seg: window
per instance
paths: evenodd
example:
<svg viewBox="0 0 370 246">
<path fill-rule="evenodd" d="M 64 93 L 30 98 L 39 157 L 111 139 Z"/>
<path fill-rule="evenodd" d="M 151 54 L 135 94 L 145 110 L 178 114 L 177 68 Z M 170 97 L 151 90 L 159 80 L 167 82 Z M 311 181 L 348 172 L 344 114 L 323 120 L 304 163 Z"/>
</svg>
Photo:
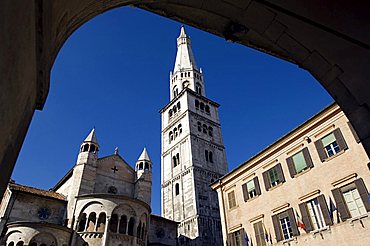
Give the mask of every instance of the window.
<svg viewBox="0 0 370 246">
<path fill-rule="evenodd" d="M 129 235 L 133 236 L 134 226 L 135 224 L 135 220 L 132 216 L 129 221 L 128 231 L 128 235 Z"/>
<path fill-rule="evenodd" d="M 203 102 L 201 102 L 200 105 L 200 110 L 202 110 L 203 111 L 205 106 Z"/>
<path fill-rule="evenodd" d="M 286 181 L 285 180 L 282 169 L 281 164 L 279 163 L 265 172 L 263 173 L 263 177 L 266 190 L 268 191 L 269 189 L 282 183 Z"/>
<path fill-rule="evenodd" d="M 313 163 L 309 153 L 308 150 L 307 146 L 306 148 L 305 148 L 301 151 L 286 159 L 287 163 L 290 174 L 292 178 L 297 174 L 309 168 L 313 167 Z"/>
<path fill-rule="evenodd" d="M 177 182 L 175 185 L 175 194 L 176 196 L 179 195 L 179 185 Z"/>
<path fill-rule="evenodd" d="M 174 168 L 175 167 L 178 165 L 176 156 L 173 156 L 172 158 Z"/>
<path fill-rule="evenodd" d="M 201 132 L 202 130 L 202 126 L 201 122 L 197 122 L 198 127 L 198 131 Z"/>
<path fill-rule="evenodd" d="M 182 132 L 182 124 L 179 124 L 178 126 L 179 134 L 183 133 Z"/>
<path fill-rule="evenodd" d="M 173 114 L 172 109 L 170 109 L 169 112 L 169 118 L 171 118 Z"/>
<path fill-rule="evenodd" d="M 256 177 L 246 183 L 242 185 L 242 189 L 243 193 L 244 201 L 246 201 L 251 198 L 255 197 L 261 194 L 260 185 L 259 187 L 258 177 Z"/>
<path fill-rule="evenodd" d="M 341 129 L 335 129 L 333 132 L 316 141 L 315 144 L 316 147 L 321 161 L 323 161 L 328 158 L 335 155 L 341 151 L 346 149 L 348 148 L 340 130 Z"/>
<path fill-rule="evenodd" d="M 175 139 L 178 135 L 178 131 L 176 127 L 175 127 L 173 131 L 174 131 L 174 137 Z"/>
<path fill-rule="evenodd" d="M 127 216 L 123 215 L 120 217 L 119 228 L 119 233 L 122 234 L 126 234 L 127 224 Z"/>
<path fill-rule="evenodd" d="M 205 107 L 205 111 L 206 113 L 210 113 L 210 109 L 209 105 L 206 105 Z"/>
<path fill-rule="evenodd" d="M 208 135 L 211 137 L 213 137 L 213 128 L 212 127 L 208 127 Z"/>
<path fill-rule="evenodd" d="M 207 134 L 208 132 L 208 128 L 206 124 L 203 124 L 203 133 Z"/>
<path fill-rule="evenodd" d="M 213 154 L 210 150 L 209 152 L 209 162 L 212 163 L 213 163 Z"/>
<path fill-rule="evenodd" d="M 200 95 L 202 95 L 202 87 L 198 82 L 196 85 L 196 93 Z"/>
<path fill-rule="evenodd" d="M 336 202 L 337 208 L 341 218 L 344 221 L 349 218 L 353 218 L 361 216 L 367 214 L 367 212 L 370 212 L 370 203 L 368 199 L 368 191 L 362 179 L 361 178 L 356 180 L 352 183 L 343 187 L 332 190 L 333 195 Z"/>
<path fill-rule="evenodd" d="M 294 236 L 300 235 L 297 227 L 295 218 L 293 210 L 293 208 L 289 209 L 272 217 L 274 229 L 276 236 L 277 241 L 287 240 L 292 238 Z"/>
<path fill-rule="evenodd" d="M 176 114 L 177 112 L 177 106 L 175 104 L 172 109 L 173 109 L 173 113 Z"/>
<path fill-rule="evenodd" d="M 174 140 L 173 133 L 171 130 L 169 133 L 169 143 L 172 143 L 170 142 Z"/>
<path fill-rule="evenodd" d="M 304 225 L 306 233 L 307 232 L 308 232 L 321 229 L 329 225 L 333 224 L 331 216 L 325 199 L 324 195 L 321 195 L 316 198 L 311 200 L 310 201 L 299 204 L 299 208 L 301 212 L 302 217 L 302 221 Z"/>
<path fill-rule="evenodd" d="M 118 216 L 117 214 L 113 214 L 111 217 L 109 228 L 111 232 L 115 233 L 117 232 L 118 220 Z"/>
<path fill-rule="evenodd" d="M 253 225 L 254 230 L 256 239 L 257 246 L 266 246 L 266 242 L 265 229 L 264 231 L 262 221 L 260 221 L 254 224 Z"/>
<path fill-rule="evenodd" d="M 240 246 L 245 245 L 245 242 L 244 229 L 239 229 L 241 230 L 238 230 L 229 234 L 228 235 L 228 244 L 226 245 L 235 246 Z"/>
<path fill-rule="evenodd" d="M 233 191 L 232 191 L 228 193 L 228 197 L 229 209 L 230 209 L 236 206 L 235 192 Z"/>
<path fill-rule="evenodd" d="M 196 109 L 199 109 L 199 101 L 197 100 L 195 100 L 195 105 Z"/>
<path fill-rule="evenodd" d="M 181 105 L 180 102 L 177 102 L 177 107 L 179 111 L 181 109 Z"/>
<path fill-rule="evenodd" d="M 205 159 L 207 163 L 209 159 L 209 154 L 208 150 L 205 150 Z"/>
<path fill-rule="evenodd" d="M 178 88 L 175 86 L 173 90 L 173 96 L 176 97 L 178 96 Z"/>
</svg>

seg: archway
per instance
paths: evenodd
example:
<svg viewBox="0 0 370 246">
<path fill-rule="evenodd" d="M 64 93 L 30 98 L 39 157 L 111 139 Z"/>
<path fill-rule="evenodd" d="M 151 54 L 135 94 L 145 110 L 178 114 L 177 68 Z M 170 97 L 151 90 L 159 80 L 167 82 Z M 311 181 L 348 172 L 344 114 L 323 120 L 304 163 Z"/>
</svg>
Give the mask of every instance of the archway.
<svg viewBox="0 0 370 246">
<path fill-rule="evenodd" d="M 367 66 L 370 60 L 370 50 L 368 33 L 370 28 L 367 18 L 370 3 L 364 2 L 353 4 L 346 2 L 328 1 L 324 6 L 320 1 L 307 3 L 303 2 L 287 1 L 278 4 L 261 0 L 231 3 L 220 1 L 211 3 L 192 1 L 132 1 L 120 0 L 107 2 L 73 1 L 35 1 L 24 3 L 16 3 L 9 0 L 1 2 L 0 9 L 1 36 L 8 37 L 1 45 L 0 69 L 2 73 L 1 84 L 2 92 L 0 112 L 4 123 L 0 128 L 1 139 L 0 144 L 0 168 L 4 176 L 0 180 L 0 195 L 3 194 L 35 109 L 42 109 L 48 93 L 50 70 L 60 48 L 74 30 L 93 17 L 112 8 L 129 4 L 197 27 L 232 41 L 243 44 L 292 62 L 309 71 L 332 96 L 341 107 L 356 130 L 368 154 L 370 153 L 370 100 L 370 89 L 367 80 L 370 76 L 370 72 Z"/>
</svg>

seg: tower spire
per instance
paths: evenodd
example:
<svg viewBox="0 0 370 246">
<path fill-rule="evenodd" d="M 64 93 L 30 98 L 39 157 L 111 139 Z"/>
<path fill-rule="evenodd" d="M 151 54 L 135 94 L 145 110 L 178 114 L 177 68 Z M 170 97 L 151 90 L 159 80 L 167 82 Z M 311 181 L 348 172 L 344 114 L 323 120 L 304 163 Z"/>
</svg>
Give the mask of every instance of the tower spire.
<svg viewBox="0 0 370 246">
<path fill-rule="evenodd" d="M 185 69 L 194 69 L 198 70 L 192 50 L 190 37 L 186 34 L 184 26 L 181 27 L 179 38 L 178 36 L 177 41 L 177 52 L 175 64 L 174 68 L 173 73 L 184 70 Z"/>
</svg>

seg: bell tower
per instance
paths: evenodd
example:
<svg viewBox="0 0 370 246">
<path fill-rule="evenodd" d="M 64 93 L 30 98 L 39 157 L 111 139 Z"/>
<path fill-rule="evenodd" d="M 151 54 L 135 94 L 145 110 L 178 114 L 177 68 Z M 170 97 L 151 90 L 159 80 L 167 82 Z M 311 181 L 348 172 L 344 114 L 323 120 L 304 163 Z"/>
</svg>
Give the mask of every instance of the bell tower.
<svg viewBox="0 0 370 246">
<path fill-rule="evenodd" d="M 190 37 L 186 33 L 182 25 L 177 42 L 177 51 L 174 69 L 170 74 L 170 102 L 161 110 L 162 130 L 161 135 L 162 143 L 161 170 L 162 216 L 169 219 L 179 222 L 178 230 L 180 237 L 180 245 L 222 245 L 222 240 L 219 209 L 217 195 L 208 185 L 226 173 L 228 169 L 218 113 L 219 104 L 207 98 L 205 91 L 205 84 L 202 70 L 197 67 L 192 50 Z"/>
</svg>

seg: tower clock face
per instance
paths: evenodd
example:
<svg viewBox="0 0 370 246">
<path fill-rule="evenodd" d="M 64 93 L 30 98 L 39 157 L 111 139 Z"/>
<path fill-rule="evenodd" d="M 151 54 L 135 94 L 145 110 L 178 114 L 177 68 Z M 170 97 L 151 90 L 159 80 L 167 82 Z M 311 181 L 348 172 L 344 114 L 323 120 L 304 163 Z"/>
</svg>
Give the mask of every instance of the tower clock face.
<svg viewBox="0 0 370 246">
<path fill-rule="evenodd" d="M 44 208 L 40 208 L 38 211 L 38 215 L 41 220 L 45 220 L 49 218 L 50 214 L 50 210 L 48 208 L 42 207 Z"/>
</svg>

